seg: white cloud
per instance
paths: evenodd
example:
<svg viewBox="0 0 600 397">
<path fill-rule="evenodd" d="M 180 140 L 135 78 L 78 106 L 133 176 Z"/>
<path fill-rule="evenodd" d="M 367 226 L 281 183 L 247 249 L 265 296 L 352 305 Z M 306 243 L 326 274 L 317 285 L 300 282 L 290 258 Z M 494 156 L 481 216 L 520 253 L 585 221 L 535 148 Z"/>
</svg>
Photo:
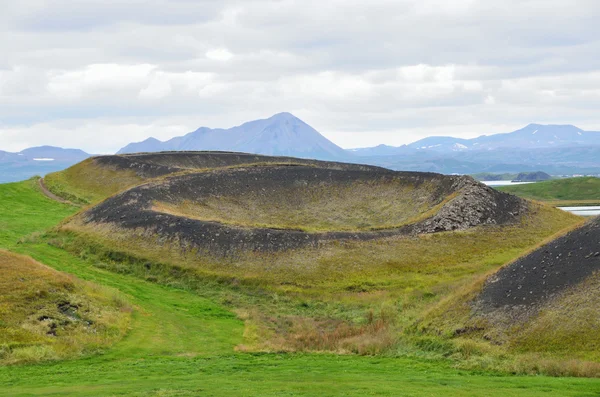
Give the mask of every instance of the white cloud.
<svg viewBox="0 0 600 397">
<path fill-rule="evenodd" d="M 234 54 L 233 54 L 228 50 L 224 48 L 216 48 L 218 49 L 213 49 L 206 52 L 206 57 L 209 59 L 219 61 L 227 61 L 234 57 Z"/>
<path fill-rule="evenodd" d="M 95 95 L 100 94 L 104 96 L 112 96 L 124 91 L 136 91 L 146 84 L 151 73 L 156 67 L 148 64 L 134 65 L 104 64 L 92 64 L 81 70 L 52 72 L 49 73 L 49 81 L 47 85 L 47 91 L 49 95 L 59 98 L 76 99 L 89 95 Z"/>
<path fill-rule="evenodd" d="M 112 153 L 132 141 L 140 141 L 152 136 L 162 139 L 166 139 L 189 132 L 192 126 L 179 124 L 172 119 L 173 124 L 168 123 L 158 123 L 128 120 L 73 120 L 60 122 L 35 124 L 28 126 L 0 127 L 0 141 L 9 143 L 2 149 L 10 151 L 19 151 L 28 147 L 39 145 L 53 145 L 71 148 L 71 147 L 80 148 L 92 154 Z"/>
<path fill-rule="evenodd" d="M 116 150 L 125 143 L 151 135 L 166 137 L 202 126 L 223 127 L 287 110 L 297 115 L 343 146 L 401 144 L 428 134 L 475 134 L 505 131 L 533 122 L 571 123 L 587 129 L 600 125 L 596 110 L 600 105 L 600 38 L 597 28 L 600 3 L 593 0 L 463 0 L 453 1 L 431 0 L 247 0 L 172 0 L 125 0 L 120 2 L 59 0 L 55 1 L 6 2 L 0 14 L 0 138 L 0 149 L 47 143 L 84 147 L 91 151 Z"/>
<path fill-rule="evenodd" d="M 485 97 L 484 102 L 487 105 L 494 105 L 496 102 L 495 96 L 489 95 Z"/>
</svg>

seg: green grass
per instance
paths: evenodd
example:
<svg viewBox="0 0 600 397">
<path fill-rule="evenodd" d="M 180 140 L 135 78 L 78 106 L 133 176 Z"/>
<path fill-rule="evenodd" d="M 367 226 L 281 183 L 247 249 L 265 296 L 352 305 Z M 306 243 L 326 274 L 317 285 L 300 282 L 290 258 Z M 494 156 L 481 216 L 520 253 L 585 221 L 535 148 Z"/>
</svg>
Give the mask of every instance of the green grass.
<svg viewBox="0 0 600 397">
<path fill-rule="evenodd" d="M 456 370 L 452 360 L 399 357 L 365 357 L 353 355 L 304 354 L 257 354 L 235 353 L 235 347 L 244 342 L 244 323 L 221 304 L 188 291 L 184 286 L 174 287 L 145 281 L 141 278 L 105 270 L 97 257 L 82 258 L 47 244 L 46 238 L 37 236 L 27 238 L 29 234 L 39 232 L 59 221 L 60 216 L 51 216 L 55 212 L 68 215 L 77 209 L 47 201 L 31 182 L 0 186 L 0 220 L 12 233 L 4 232 L 0 246 L 25 254 L 56 269 L 119 291 L 134 307 L 129 334 L 109 351 L 102 354 L 81 359 L 41 364 L 0 367 L 0 396 L 114 396 L 121 395 L 144 396 L 226 396 L 233 395 L 264 396 L 299 395 L 348 396 L 354 395 L 455 396 L 597 396 L 600 392 L 600 384 L 597 380 L 503 375 L 492 372 Z M 46 221 L 41 223 L 37 209 L 45 205 Z"/>
<path fill-rule="evenodd" d="M 0 395 L 21 396 L 123 396 L 287 396 L 447 396 L 566 396 L 590 397 L 599 395 L 600 385 L 597 381 L 580 379 L 512 376 L 498 376 L 491 373 L 475 373 L 452 369 L 445 362 L 395 358 L 376 358 L 323 355 L 269 355 L 235 355 L 207 358 L 155 358 L 114 363 L 91 360 L 44 366 L 0 369 Z"/>
<path fill-rule="evenodd" d="M 513 347 L 521 351 L 544 353 L 551 352 L 560 355 L 600 361 L 600 342 L 597 331 L 600 327 L 600 274 L 596 274 L 581 284 L 571 288 L 559 298 L 546 307 L 540 314 L 523 326 L 513 330 L 512 340 Z"/>
<path fill-rule="evenodd" d="M 69 358 L 101 351 L 123 336 L 128 326 L 130 309 L 117 293 L 111 290 L 78 280 L 36 262 L 27 257 L 0 250 L 0 354 L 0 364 L 28 363 Z"/>
<path fill-rule="evenodd" d="M 42 195 L 35 178 L 24 182 L 4 184 L 0 190 L 0 209 L 1 213 L 0 220 L 0 247 L 9 248 L 17 244 L 20 239 L 33 233 L 43 231 L 55 225 L 68 216 L 74 214 L 78 209 L 72 206 L 58 203 Z"/>
<path fill-rule="evenodd" d="M 116 170 L 106 167 L 100 166 L 95 163 L 92 157 L 63 171 L 52 173 L 46 176 L 44 180 L 46 187 L 56 195 L 74 203 L 85 204 L 96 203 L 129 187 L 142 183 L 144 179 L 140 177 L 132 170 Z"/>
<path fill-rule="evenodd" d="M 580 177 L 576 178 L 560 179 L 529 184 L 497 187 L 499 190 L 516 195 L 523 198 L 546 202 L 552 205 L 558 206 L 595 205 L 600 205 L 600 178 L 590 177 Z"/>
</svg>

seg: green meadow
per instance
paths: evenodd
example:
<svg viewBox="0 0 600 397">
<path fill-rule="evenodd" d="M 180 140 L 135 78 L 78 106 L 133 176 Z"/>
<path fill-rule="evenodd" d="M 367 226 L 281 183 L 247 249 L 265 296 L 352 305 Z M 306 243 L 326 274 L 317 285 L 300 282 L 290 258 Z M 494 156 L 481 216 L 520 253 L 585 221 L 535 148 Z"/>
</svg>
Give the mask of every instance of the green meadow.
<svg viewBox="0 0 600 397">
<path fill-rule="evenodd" d="M 574 178 L 559 179 L 528 184 L 498 187 L 498 190 L 513 194 L 523 198 L 545 202 L 551 205 L 558 206 L 575 206 L 600 205 L 600 178 L 592 177 L 578 177 Z"/>
<path fill-rule="evenodd" d="M 455 360 L 442 355 L 396 347 L 380 355 L 280 352 L 247 352 L 239 347 L 253 337 L 244 313 L 235 312 L 228 300 L 250 299 L 254 290 L 208 283 L 198 284 L 194 288 L 157 277 L 145 277 L 110 266 L 100 255 L 75 255 L 76 250 L 65 250 L 53 242 L 54 233 L 44 233 L 80 209 L 52 201 L 39 191 L 35 180 L 0 185 L 0 248 L 30 257 L 54 269 L 118 293 L 132 309 L 128 330 L 125 336 L 108 347 L 93 353 L 80 353 L 63 360 L 43 361 L 33 364 L 0 366 L 0 395 L 13 396 L 284 396 L 362 396 L 375 395 L 410 396 L 600 396 L 600 380 L 596 379 L 514 375 L 506 372 L 458 369 Z M 266 298 L 254 297 L 259 304 Z"/>
</svg>

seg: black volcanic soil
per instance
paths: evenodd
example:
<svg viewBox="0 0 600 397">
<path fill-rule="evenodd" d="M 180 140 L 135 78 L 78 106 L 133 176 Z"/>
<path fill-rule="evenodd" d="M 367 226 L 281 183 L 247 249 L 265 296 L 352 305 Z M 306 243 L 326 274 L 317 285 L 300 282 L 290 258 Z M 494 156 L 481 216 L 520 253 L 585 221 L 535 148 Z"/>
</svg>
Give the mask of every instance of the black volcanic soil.
<svg viewBox="0 0 600 397">
<path fill-rule="evenodd" d="M 385 169 L 379 167 L 355 164 L 312 160 L 288 157 L 260 155 L 232 152 L 205 151 L 207 152 L 168 152 L 129 154 L 120 155 L 100 156 L 93 159 L 96 165 L 116 170 L 132 170 L 139 176 L 146 179 L 159 177 L 186 170 L 229 167 L 257 163 L 288 163 L 308 165 L 322 168 L 344 170 L 372 170 L 381 171 Z"/>
<path fill-rule="evenodd" d="M 123 229 L 143 229 L 162 238 L 178 240 L 185 246 L 227 255 L 232 254 L 239 250 L 266 251 L 277 251 L 315 245 L 332 240 L 369 240 L 393 235 L 467 229 L 474 226 L 489 224 L 506 224 L 516 221 L 527 209 L 526 202 L 514 196 L 499 192 L 477 182 L 469 177 L 447 176 L 432 173 L 396 172 L 380 168 L 338 163 L 325 163 L 329 168 L 319 168 L 304 166 L 277 166 L 225 169 L 170 177 L 133 188 L 109 199 L 83 214 L 83 221 L 91 227 L 95 224 L 111 224 Z M 299 183 L 336 185 L 356 181 L 378 181 L 392 178 L 400 178 L 416 186 L 426 182 L 435 184 L 440 203 L 447 195 L 455 193 L 456 197 L 445 205 L 436 215 L 424 221 L 397 229 L 374 232 L 344 232 L 310 233 L 293 230 L 236 227 L 152 211 L 152 202 L 159 201 L 175 203 L 184 200 L 197 200 L 204 196 L 233 196 L 249 189 L 269 191 L 272 187 L 279 189 Z M 150 155 L 112 156 L 109 161 L 122 161 L 114 158 L 142 157 L 155 156 L 163 163 L 166 154 Z M 221 160 L 232 154 L 218 153 L 207 157 L 203 152 L 201 162 L 208 158 Z M 238 162 L 250 155 L 235 154 L 236 158 L 228 160 L 230 164 Z M 177 157 L 183 154 L 167 154 Z M 254 163 L 257 156 L 251 156 Z M 312 166 L 317 162 L 308 161 Z"/>
<path fill-rule="evenodd" d="M 557 239 L 511 264 L 503 268 L 495 275 L 488 280 L 477 300 L 476 304 L 484 313 L 488 313 L 500 310 L 510 312 L 515 316 L 531 314 L 540 306 L 557 296 L 568 288 L 580 283 L 595 272 L 600 271 L 600 216 L 564 236 Z"/>
</svg>

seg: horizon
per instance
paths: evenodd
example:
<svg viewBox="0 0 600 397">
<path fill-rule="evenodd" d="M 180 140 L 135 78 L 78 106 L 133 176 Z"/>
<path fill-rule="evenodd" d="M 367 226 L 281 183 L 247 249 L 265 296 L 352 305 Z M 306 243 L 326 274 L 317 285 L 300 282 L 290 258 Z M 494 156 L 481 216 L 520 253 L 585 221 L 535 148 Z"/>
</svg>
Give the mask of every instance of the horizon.
<svg viewBox="0 0 600 397">
<path fill-rule="evenodd" d="M 475 134 L 469 138 L 465 138 L 449 135 L 430 135 L 424 136 L 414 141 L 408 142 L 398 145 L 391 145 L 384 142 L 369 146 L 349 147 L 345 147 L 332 140 L 330 141 L 345 150 L 350 151 L 358 149 L 365 149 L 383 146 L 392 147 L 400 147 L 412 144 L 422 139 L 429 138 L 438 138 L 443 137 L 463 139 L 473 139 L 481 137 L 502 134 L 512 133 L 531 126 L 570 127 L 577 128 L 585 132 L 599 132 L 597 131 L 591 131 L 581 128 L 576 125 L 570 123 L 564 124 L 548 124 L 533 122 L 514 130 L 487 134 Z M 171 139 L 193 133 L 203 128 L 216 129 L 222 129 L 226 130 L 238 127 L 250 122 L 256 121 L 267 120 L 283 114 L 288 114 L 296 118 L 314 128 L 310 123 L 298 117 L 291 112 L 283 111 L 274 114 L 268 117 L 264 117 L 253 120 L 248 120 L 242 123 L 231 126 L 219 126 L 211 127 L 204 125 L 182 134 L 169 137 L 165 139 L 160 139 L 153 136 L 149 136 L 139 141 L 128 143 L 139 143 L 154 139 L 163 143 Z M 25 150 L 35 148 L 49 147 L 58 148 L 69 150 L 82 150 L 88 154 L 99 155 L 110 155 L 115 154 L 123 147 L 111 152 L 89 151 L 79 147 L 66 147 L 53 145 L 49 143 L 42 143 L 37 145 L 24 147 L 22 149 L 14 151 L 5 150 L 0 146 L 0 152 L 3 151 L 11 153 L 20 153 Z M 314 129 L 328 139 L 326 134 L 316 128 Z"/>
<path fill-rule="evenodd" d="M 374 1 L 369 3 L 332 0 L 313 2 L 259 0 L 251 3 L 237 0 L 203 3 L 126 0 L 117 3 L 63 0 L 52 2 L 4 2 L 0 15 L 4 39 L 0 45 L 4 57 L 0 62 L 0 150 L 13 151 L 46 143 L 98 152 L 113 152 L 127 144 L 152 136 L 162 141 L 193 131 L 199 126 L 219 127 L 236 125 L 287 109 L 344 148 L 371 147 L 381 144 L 400 146 L 431 135 L 466 138 L 513 131 L 535 120 L 542 124 L 574 124 L 587 131 L 600 130 L 596 109 L 600 106 L 600 62 L 594 55 L 600 48 L 595 25 L 600 13 L 600 4 L 586 0 L 541 2 L 464 0 L 450 3 L 437 0 Z"/>
</svg>

